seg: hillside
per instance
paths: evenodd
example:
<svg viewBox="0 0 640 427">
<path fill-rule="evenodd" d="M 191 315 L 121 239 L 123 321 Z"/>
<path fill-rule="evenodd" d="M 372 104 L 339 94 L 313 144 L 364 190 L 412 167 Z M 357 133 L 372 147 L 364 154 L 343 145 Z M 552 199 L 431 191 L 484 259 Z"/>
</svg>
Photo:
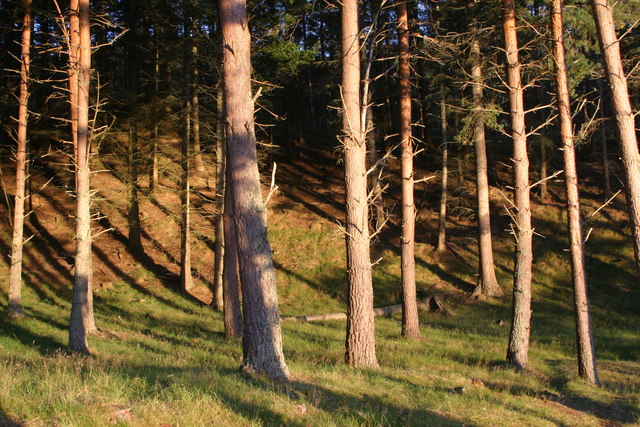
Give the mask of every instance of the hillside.
<svg viewBox="0 0 640 427">
<path fill-rule="evenodd" d="M 221 314 L 210 308 L 213 261 L 215 198 L 208 175 L 194 176 L 194 205 L 193 268 L 200 285 L 190 296 L 178 292 L 179 252 L 178 140 L 167 139 L 162 142 L 162 186 L 149 195 L 145 176 L 140 178 L 144 257 L 134 258 L 127 251 L 126 189 L 119 171 L 127 171 L 116 155 L 102 150 L 94 163 L 95 214 L 94 275 L 96 321 L 101 333 L 90 338 L 92 357 L 71 356 L 65 353 L 73 268 L 73 199 L 69 193 L 70 177 L 59 152 L 37 159 L 33 168 L 34 209 L 27 227 L 30 239 L 25 248 L 23 303 L 29 318 L 18 321 L 0 317 L 0 425 L 320 425 L 633 425 L 640 415 L 640 296 L 622 195 L 590 219 L 589 215 L 601 206 L 596 169 L 582 165 L 584 209 L 588 222 L 587 262 L 595 339 L 602 387 L 593 389 L 576 375 L 570 272 L 561 181 L 550 183 L 551 199 L 534 204 L 535 252 L 531 372 L 520 373 L 504 365 L 511 299 L 468 302 L 464 296 L 475 284 L 477 253 L 474 219 L 468 212 L 475 184 L 467 179 L 456 190 L 448 225 L 450 241 L 457 253 L 436 254 L 433 249 L 438 187 L 436 178 L 417 185 L 418 226 L 417 265 L 418 289 L 423 292 L 438 284 L 456 317 L 421 312 L 422 341 L 409 341 L 400 337 L 399 316 L 376 318 L 379 370 L 354 370 L 343 365 L 344 321 L 305 323 L 283 320 L 284 352 L 292 372 L 292 382 L 284 388 L 239 373 L 241 342 L 224 338 Z M 269 229 L 277 277 L 282 317 L 345 311 L 346 291 L 344 240 L 339 227 L 343 214 L 343 186 L 337 153 L 313 150 L 292 161 L 276 158 L 278 191 L 268 205 Z M 376 307 L 400 302 L 398 219 L 393 217 L 374 243 L 374 282 Z M 498 280 L 511 295 L 513 247 L 504 208 L 507 185 L 492 189 L 494 235 Z M 0 304 L 6 308 L 10 224 L 0 221 Z M 5 152 L 1 164 L 4 186 L 0 215 L 8 219 L 6 200 L 12 195 L 13 164 Z M 398 183 L 391 179 L 386 206 L 398 206 Z M 397 176 L 398 162 L 392 158 L 386 175 Z M 417 176 L 430 176 L 425 167 Z M 265 184 L 271 167 L 265 166 Z"/>
</svg>

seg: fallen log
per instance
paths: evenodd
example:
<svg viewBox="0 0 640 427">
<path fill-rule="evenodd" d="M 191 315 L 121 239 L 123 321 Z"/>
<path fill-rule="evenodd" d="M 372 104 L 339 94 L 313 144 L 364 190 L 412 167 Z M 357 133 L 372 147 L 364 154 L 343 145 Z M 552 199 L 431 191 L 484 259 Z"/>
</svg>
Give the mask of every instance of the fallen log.
<svg viewBox="0 0 640 427">
<path fill-rule="evenodd" d="M 455 317 L 455 314 L 435 295 L 430 295 L 424 300 L 418 302 L 418 309 L 425 311 L 438 312 L 450 316 Z M 347 315 L 343 312 L 335 313 L 286 317 L 282 320 L 307 322 L 311 322 L 331 320 L 347 320 Z M 402 312 L 402 304 L 395 304 L 397 305 L 392 305 L 374 308 L 374 316 L 383 316 L 395 314 Z"/>
</svg>

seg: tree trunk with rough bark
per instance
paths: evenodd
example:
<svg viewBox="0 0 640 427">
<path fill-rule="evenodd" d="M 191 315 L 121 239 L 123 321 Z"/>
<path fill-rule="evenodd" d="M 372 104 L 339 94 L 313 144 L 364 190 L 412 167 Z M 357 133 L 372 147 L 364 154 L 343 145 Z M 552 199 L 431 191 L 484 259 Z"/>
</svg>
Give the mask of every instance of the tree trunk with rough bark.
<svg viewBox="0 0 640 427">
<path fill-rule="evenodd" d="M 609 85 L 618 134 L 623 167 L 626 195 L 632 235 L 636 266 L 640 274 L 640 157 L 635 127 L 634 114 L 630 103 L 627 82 L 621 59 L 619 42 L 617 38 L 613 16 L 613 8 L 608 0 L 591 0 L 592 11 L 596 26 L 604 64 L 605 72 Z"/>
<path fill-rule="evenodd" d="M 79 22 L 79 0 L 70 0 L 69 27 L 69 59 L 68 80 L 70 115 L 74 165 L 74 175 L 75 185 L 77 188 L 77 165 L 75 161 L 78 155 L 77 147 L 78 145 L 77 137 L 78 125 L 78 83 L 79 59 L 79 47 L 80 43 Z"/>
<path fill-rule="evenodd" d="M 448 146 L 447 123 L 446 101 L 444 85 L 441 85 L 440 123 L 442 152 L 441 186 L 439 218 L 438 229 L 437 252 L 441 253 L 446 250 L 446 218 L 447 214 L 448 168 Z"/>
<path fill-rule="evenodd" d="M 400 136 L 402 143 L 401 168 L 402 182 L 402 225 L 401 248 L 401 272 L 403 296 L 402 332 L 403 336 L 414 338 L 420 337 L 419 321 L 416 296 L 415 261 L 415 216 L 413 166 L 413 141 L 411 125 L 412 118 L 411 99 L 411 78 L 409 48 L 409 36 L 407 4 L 401 0 L 396 6 L 396 12 L 398 16 L 398 36 L 399 58 L 398 72 L 400 80 Z"/>
<path fill-rule="evenodd" d="M 532 248 L 532 240 L 533 232 L 531 223 L 529 173 L 523 92 L 516 28 L 515 9 L 515 0 L 504 0 L 504 16 L 503 25 L 507 63 L 507 79 L 510 103 L 511 133 L 514 147 L 513 152 L 515 208 L 515 222 L 512 226 L 516 241 L 516 247 L 514 271 L 513 306 L 512 319 L 507 356 L 507 361 L 519 368 L 528 369 L 528 355 L 531 319 L 531 290 L 533 253 Z"/>
<path fill-rule="evenodd" d="M 578 361 L 579 374 L 593 384 L 599 383 L 596 365 L 595 353 L 587 288 L 587 282 L 583 249 L 583 239 L 577 170 L 576 164 L 572 118 L 566 68 L 562 15 L 563 5 L 563 0 L 552 0 L 552 28 L 553 46 L 558 106 L 564 162 L 567 197 L 569 239 L 571 256 L 572 278 L 574 293 L 574 305 L 576 325 Z"/>
<path fill-rule="evenodd" d="M 289 372 L 283 354 L 276 280 L 267 233 L 265 207 L 262 198 L 257 160 L 254 120 L 254 104 L 251 87 L 251 73 L 250 38 L 245 0 L 219 0 L 222 34 L 227 150 L 227 189 L 230 193 L 234 215 L 243 299 L 244 330 L 242 370 L 266 376 L 272 380 L 282 380 L 288 378 Z"/>
<path fill-rule="evenodd" d="M 230 190 L 225 192 L 224 214 L 223 219 L 225 247 L 224 256 L 223 287 L 222 285 L 225 335 L 232 337 L 243 337 L 243 321 L 240 298 L 241 290 L 241 282 L 239 272 L 239 264 L 237 248 L 237 242 L 234 225 L 235 221 L 231 196 L 233 192 Z"/>
<path fill-rule="evenodd" d="M 77 173 L 77 182 L 76 199 L 77 203 L 75 267 L 71 312 L 69 328 L 69 349 L 74 352 L 89 353 L 86 336 L 96 330 L 93 311 L 92 278 L 92 246 L 90 204 L 90 155 L 89 100 L 91 65 L 91 43 L 89 9 L 89 0 L 79 0 L 79 33 L 80 37 L 79 46 L 77 134 L 77 155 L 76 159 Z"/>
<path fill-rule="evenodd" d="M 375 349 L 372 274 L 368 225 L 367 180 L 366 173 L 366 145 L 361 120 L 359 32 L 358 23 L 358 4 L 356 0 L 345 0 L 342 4 L 342 85 L 341 92 L 343 104 L 343 128 L 342 143 L 344 147 L 345 166 L 346 214 L 346 243 L 348 286 L 347 329 L 345 360 L 347 364 L 358 367 L 378 367 Z"/>
<path fill-rule="evenodd" d="M 473 107 L 473 136 L 476 159 L 476 178 L 477 200 L 479 265 L 479 273 L 477 286 L 472 295 L 476 296 L 483 295 L 487 297 L 498 297 L 503 295 L 503 291 L 496 278 L 492 244 L 488 174 L 485 128 L 484 118 L 483 83 L 480 42 L 477 37 L 472 41 L 471 50 L 471 75 L 474 83 L 472 87 Z"/>
<path fill-rule="evenodd" d="M 226 166 L 226 144 L 224 130 L 223 90 L 220 84 L 217 90 L 217 106 L 216 137 L 216 155 L 217 159 L 216 168 L 216 221 L 215 236 L 214 259 L 213 304 L 218 311 L 223 311 L 224 307 L 224 286 L 223 275 L 224 269 L 225 237 L 224 215 L 226 192 L 225 186 Z"/>
<path fill-rule="evenodd" d="M 30 56 L 32 19 L 32 0 L 24 0 L 25 9 L 22 30 L 19 104 L 16 158 L 16 182 L 14 212 L 12 245 L 11 250 L 11 264 L 9 278 L 8 313 L 9 317 L 20 318 L 25 316 L 21 301 L 22 277 L 22 262 L 23 254 L 26 187 L 27 174 L 26 170 L 27 160 L 27 137 L 28 113 Z"/>
</svg>

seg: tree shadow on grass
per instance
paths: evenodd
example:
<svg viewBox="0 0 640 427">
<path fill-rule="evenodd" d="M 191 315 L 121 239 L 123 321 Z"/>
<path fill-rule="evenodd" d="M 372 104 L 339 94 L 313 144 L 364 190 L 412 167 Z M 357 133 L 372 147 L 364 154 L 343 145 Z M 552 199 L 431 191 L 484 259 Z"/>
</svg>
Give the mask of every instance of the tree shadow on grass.
<svg viewBox="0 0 640 427">
<path fill-rule="evenodd" d="M 52 354 L 54 352 L 66 349 L 66 345 L 49 336 L 36 334 L 23 322 L 8 320 L 5 314 L 4 319 L 0 320 L 0 335 L 11 337 L 13 337 L 22 344 L 28 347 L 33 347 L 42 355 Z"/>
<path fill-rule="evenodd" d="M 26 423 L 13 419 L 6 413 L 4 409 L 0 406 L 0 427 L 23 427 L 27 425 Z"/>
</svg>

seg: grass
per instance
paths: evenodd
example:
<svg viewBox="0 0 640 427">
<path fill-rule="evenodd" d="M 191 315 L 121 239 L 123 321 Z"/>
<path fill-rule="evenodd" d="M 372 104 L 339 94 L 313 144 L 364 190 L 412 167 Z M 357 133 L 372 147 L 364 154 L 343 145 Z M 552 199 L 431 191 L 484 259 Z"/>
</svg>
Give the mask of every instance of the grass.
<svg viewBox="0 0 640 427">
<path fill-rule="evenodd" d="M 508 328 L 496 322 L 510 318 L 507 300 L 456 306 L 457 318 L 428 313 L 422 315 L 422 342 L 401 339 L 398 317 L 382 318 L 375 321 L 380 370 L 354 370 L 343 365 L 344 322 L 313 323 L 283 322 L 284 349 L 292 374 L 292 383 L 285 389 L 237 372 L 241 359 L 240 341 L 224 338 L 221 316 L 209 308 L 200 306 L 159 285 L 136 288 L 121 280 L 96 291 L 96 319 L 103 333 L 90 339 L 94 354 L 87 358 L 64 353 L 69 306 L 67 294 L 44 300 L 27 285 L 23 299 L 29 318 L 19 321 L 0 319 L 0 378 L 0 418 L 27 425 L 256 425 L 600 425 L 604 422 L 636 423 L 640 408 L 639 320 L 629 312 L 611 309 L 625 303 L 613 298 L 622 291 L 608 268 L 607 257 L 617 257 L 618 253 L 592 255 L 599 260 L 590 271 L 593 285 L 593 314 L 603 387 L 593 388 L 576 376 L 569 282 L 560 256 L 543 248 L 537 262 L 531 354 L 532 372 L 518 372 L 503 364 Z M 344 310 L 344 254 L 340 237 L 334 234 L 330 224 L 293 226 L 282 218 L 273 220 L 271 232 L 274 243 L 283 315 Z M 388 303 L 396 289 L 400 274 L 392 250 L 385 250 L 384 259 L 375 269 L 377 302 Z M 452 271 L 450 258 L 438 263 L 425 258 L 418 265 L 418 276 L 424 285 L 439 279 L 433 271 L 445 271 L 468 283 L 474 279 L 462 268 Z M 154 275 L 138 265 L 134 270 L 133 279 L 152 279 Z M 507 263 L 509 246 L 497 247 L 498 264 Z M 628 286 L 625 291 L 637 297 L 637 291 Z M 67 285 L 41 284 L 58 289 Z M 430 253 L 423 244 L 418 253 Z"/>
<path fill-rule="evenodd" d="M 459 296 L 476 283 L 475 270 L 450 254 L 436 255 L 430 245 L 433 217 L 419 221 L 416 252 L 418 289 L 425 291 L 436 284 L 452 291 L 447 298 L 457 317 L 421 312 L 422 341 L 400 338 L 400 316 L 376 318 L 376 343 L 380 369 L 352 369 L 344 365 L 345 322 L 333 321 L 310 323 L 282 321 L 284 353 L 293 376 L 285 387 L 240 373 L 241 341 L 224 337 L 221 314 L 172 290 L 177 270 L 171 216 L 146 203 L 146 230 L 156 242 L 153 262 L 128 258 L 121 242 L 103 236 L 96 242 L 101 280 L 96 282 L 95 312 L 100 334 L 90 337 L 91 357 L 66 354 L 71 275 L 49 243 L 65 234 L 64 206 L 57 211 L 61 222 L 43 224 L 52 234 L 48 241 L 37 237 L 27 244 L 23 301 L 28 317 L 16 322 L 0 312 L 0 425 L 101 426 L 107 424 L 140 426 L 159 425 L 264 425 L 321 426 L 382 425 L 473 426 L 634 425 L 640 418 L 640 295 L 621 201 L 616 201 L 606 215 L 594 217 L 586 250 L 593 322 L 602 387 L 594 388 L 577 376 L 572 296 L 564 217 L 557 207 L 534 206 L 534 226 L 543 237 L 535 238 L 533 317 L 529 372 L 520 372 L 504 364 L 510 319 L 510 298 L 465 304 Z M 276 268 L 282 317 L 345 311 L 346 294 L 344 239 L 334 222 L 277 195 L 269 209 L 270 235 Z M 399 303 L 401 297 L 398 236 L 382 233 L 373 246 L 375 306 Z M 513 248 L 506 217 L 493 212 L 497 277 L 510 296 Z M 477 263 L 475 232 L 470 224 L 452 217 L 448 235 L 471 265 Z M 10 233 L 0 225 L 0 306 L 7 306 L 6 263 Z M 117 230 L 125 230 L 122 214 L 106 189 L 103 211 Z M 210 250 L 200 243 L 198 264 L 200 273 L 211 265 Z M 169 195 L 158 203 L 173 206 Z M 116 192 L 117 185 L 101 185 Z M 588 208 L 599 205 L 587 199 Z"/>
</svg>

